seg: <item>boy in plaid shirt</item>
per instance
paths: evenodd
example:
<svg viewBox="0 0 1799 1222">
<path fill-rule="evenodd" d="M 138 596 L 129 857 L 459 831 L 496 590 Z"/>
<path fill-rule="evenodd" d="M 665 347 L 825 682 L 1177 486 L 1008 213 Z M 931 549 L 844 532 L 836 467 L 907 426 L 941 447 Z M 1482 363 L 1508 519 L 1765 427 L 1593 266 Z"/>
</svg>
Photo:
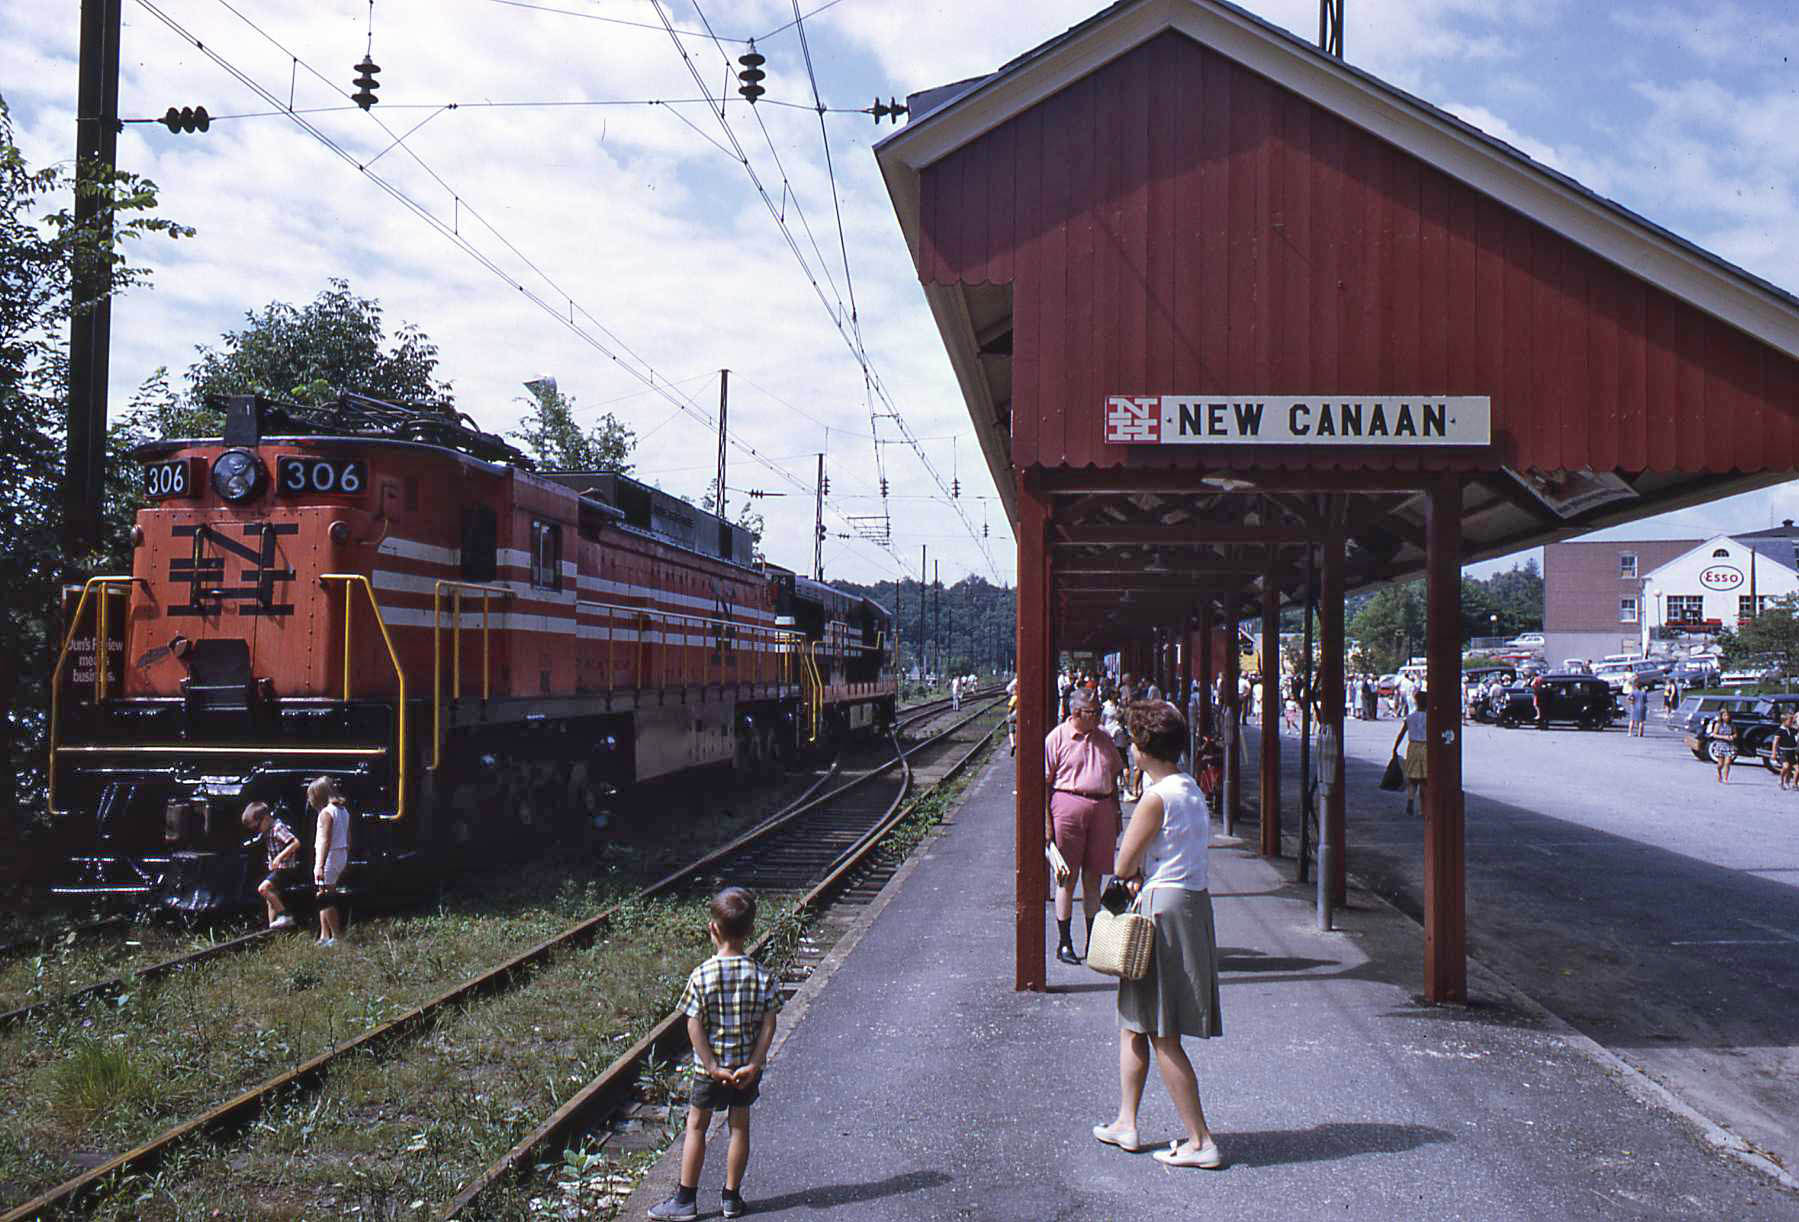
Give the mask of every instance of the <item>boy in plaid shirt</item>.
<svg viewBox="0 0 1799 1222">
<path fill-rule="evenodd" d="M 739 1192 L 749 1157 L 750 1105 L 758 1099 L 760 1078 L 774 1034 L 781 1002 L 777 978 L 743 952 L 755 925 L 755 898 L 744 888 L 728 887 L 713 898 L 708 930 L 717 953 L 692 972 L 682 1002 L 694 1055 L 693 1078 L 677 1194 L 649 1210 L 649 1217 L 667 1222 L 684 1222 L 698 1217 L 697 1188 L 706 1153 L 706 1134 L 715 1109 L 726 1108 L 730 1134 L 722 1202 L 724 1218 L 741 1217 L 746 1208 Z"/>
</svg>

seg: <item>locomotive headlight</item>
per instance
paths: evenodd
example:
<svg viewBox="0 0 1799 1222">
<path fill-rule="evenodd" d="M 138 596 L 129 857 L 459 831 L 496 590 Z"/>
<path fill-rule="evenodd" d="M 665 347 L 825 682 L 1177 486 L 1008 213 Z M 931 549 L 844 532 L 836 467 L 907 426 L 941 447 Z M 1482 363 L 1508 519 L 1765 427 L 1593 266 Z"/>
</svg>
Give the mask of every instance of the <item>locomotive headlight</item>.
<svg viewBox="0 0 1799 1222">
<path fill-rule="evenodd" d="M 264 484 L 263 468 L 255 455 L 243 448 L 224 451 L 212 464 L 211 483 L 215 492 L 226 501 L 235 503 L 245 501 L 259 492 Z"/>
</svg>

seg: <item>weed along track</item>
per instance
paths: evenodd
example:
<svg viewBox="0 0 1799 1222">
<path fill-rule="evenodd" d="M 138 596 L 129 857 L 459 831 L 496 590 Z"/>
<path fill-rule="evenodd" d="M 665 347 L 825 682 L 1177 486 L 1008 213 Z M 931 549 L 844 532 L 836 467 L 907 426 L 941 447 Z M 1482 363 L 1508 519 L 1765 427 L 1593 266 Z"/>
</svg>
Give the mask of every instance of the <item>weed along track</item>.
<svg viewBox="0 0 1799 1222">
<path fill-rule="evenodd" d="M 378 935 L 332 953 L 294 938 L 156 995 L 158 1029 L 194 1033 L 163 1048 L 138 1050 L 166 1072 L 189 1056 L 202 1063 L 179 1112 L 188 1118 L 147 1140 L 102 1123 L 86 1139 L 97 1150 L 74 1159 L 89 1169 L 5 1213 L 6 1220 L 36 1216 L 80 1203 L 103 1216 L 170 1216 L 222 1207 L 225 1215 L 382 1212 L 387 1201 L 440 1201 L 640 1036 L 669 1008 L 704 942 L 703 891 L 723 873 L 766 889 L 773 918 L 828 867 L 866 838 L 847 823 L 844 809 L 860 809 L 864 825 L 891 806 L 860 797 L 903 763 L 903 754 L 867 771 L 825 775 L 801 799 L 729 843 L 632 894 L 577 892 L 512 927 L 510 944 L 530 949 L 498 957 L 499 930 L 459 940 L 424 916 L 387 921 Z M 106 1046 L 130 1041 L 104 1011 L 84 1031 L 51 1033 L 41 1020 L 20 1024 L 19 1043 L 34 1031 L 57 1046 L 11 1071 L 41 1079 L 88 1058 L 98 1074 L 130 1074 Z M 371 979 L 355 1014 L 307 1002 L 321 974 L 344 971 L 346 959 Z M 45 1164 L 0 1144 L 0 1182 L 43 1185 Z M 976 711 L 907 749 L 904 756 L 930 751 L 983 714 Z M 465 964 L 491 966 L 422 996 L 420 984 Z M 914 724 L 942 717 L 940 708 L 911 711 Z M 131 1098 L 132 1082 L 113 1082 L 110 1098 Z M 263 1025 L 272 1007 L 289 1020 Z M 127 993 L 119 1010 L 147 1003 Z"/>
<path fill-rule="evenodd" d="M 117 915 L 22 936 L 0 947 L 0 1030 L 79 1006 L 83 1001 L 117 997 L 146 984 L 261 945 L 271 934 L 262 928 L 226 936 L 186 934 L 160 925 L 137 925 Z M 902 709 L 898 725 L 901 730 L 928 723 L 950 711 L 947 698 Z M 6 1180 L 0 1168 L 0 1185 Z"/>
</svg>

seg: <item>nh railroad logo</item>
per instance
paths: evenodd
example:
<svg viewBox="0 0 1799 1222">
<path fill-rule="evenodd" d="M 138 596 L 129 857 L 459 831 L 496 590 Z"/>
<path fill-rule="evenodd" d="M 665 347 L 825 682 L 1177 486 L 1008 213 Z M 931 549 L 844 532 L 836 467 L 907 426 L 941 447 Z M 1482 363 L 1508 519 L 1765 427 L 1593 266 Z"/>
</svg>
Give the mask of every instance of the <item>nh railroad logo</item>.
<svg viewBox="0 0 1799 1222">
<path fill-rule="evenodd" d="M 1161 418 L 1159 398 L 1151 397 L 1133 398 L 1114 396 L 1107 399 L 1105 420 L 1106 430 L 1105 439 L 1108 444 L 1159 443 Z"/>
<path fill-rule="evenodd" d="M 190 585 L 189 603 L 169 606 L 167 613 L 172 616 L 209 616 L 222 614 L 225 601 L 237 602 L 239 615 L 286 616 L 295 612 L 292 603 L 276 603 L 277 587 L 282 595 L 295 576 L 294 570 L 277 566 L 276 538 L 299 533 L 298 523 L 250 523 L 241 525 L 241 535 L 257 543 L 242 542 L 204 524 L 174 525 L 171 536 L 193 540 L 189 556 L 170 559 L 167 577 L 171 583 Z M 233 559 L 241 564 L 234 574 L 227 570 Z M 226 584 L 235 575 L 239 585 Z"/>
</svg>

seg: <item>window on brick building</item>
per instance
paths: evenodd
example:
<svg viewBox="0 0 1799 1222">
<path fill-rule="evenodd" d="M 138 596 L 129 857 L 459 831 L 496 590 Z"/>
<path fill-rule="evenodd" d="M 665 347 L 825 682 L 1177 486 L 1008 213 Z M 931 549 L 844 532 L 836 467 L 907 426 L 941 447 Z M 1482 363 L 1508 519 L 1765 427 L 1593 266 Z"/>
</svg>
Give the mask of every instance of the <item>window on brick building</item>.
<svg viewBox="0 0 1799 1222">
<path fill-rule="evenodd" d="M 1619 599 L 1619 609 L 1618 614 L 1619 622 L 1626 623 L 1636 623 L 1638 618 L 1638 610 L 1637 599 L 1633 597 L 1624 597 Z"/>
<path fill-rule="evenodd" d="M 1619 579 L 1634 579 L 1638 576 L 1637 554 L 1628 552 L 1620 553 L 1619 562 Z"/>
</svg>

